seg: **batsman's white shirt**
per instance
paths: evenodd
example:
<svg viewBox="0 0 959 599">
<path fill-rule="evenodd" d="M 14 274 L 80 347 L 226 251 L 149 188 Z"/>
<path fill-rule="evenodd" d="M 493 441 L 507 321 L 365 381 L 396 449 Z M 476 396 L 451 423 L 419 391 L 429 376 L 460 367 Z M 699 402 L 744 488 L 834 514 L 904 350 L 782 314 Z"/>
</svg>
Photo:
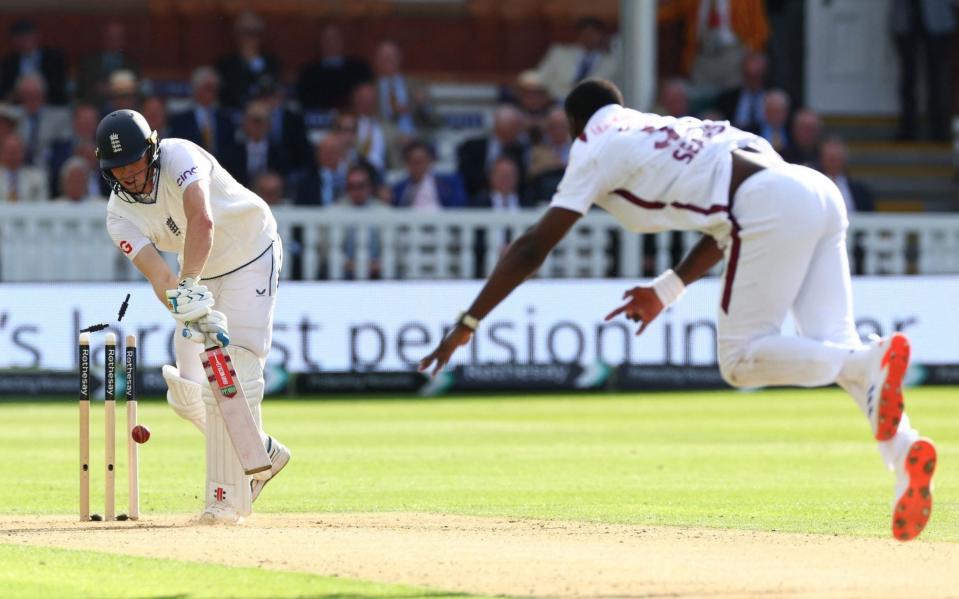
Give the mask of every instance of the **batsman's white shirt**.
<svg viewBox="0 0 959 599">
<path fill-rule="evenodd" d="M 193 182 L 206 181 L 209 186 L 209 199 L 214 225 L 213 243 L 210 256 L 201 276 L 205 279 L 221 276 L 249 263 L 265 252 L 277 237 L 277 225 L 268 205 L 254 193 L 240 184 L 204 149 L 188 140 L 169 138 L 160 141 L 159 171 L 155 204 L 125 202 L 112 193 L 108 203 L 107 228 L 113 240 L 128 258 L 133 259 L 142 248 L 151 243 L 162 251 L 175 252 L 182 259 L 187 224 L 183 204 L 183 191 Z"/>
<path fill-rule="evenodd" d="M 728 193 L 731 171 L 730 151 L 737 148 L 748 147 L 775 155 L 774 149 L 762 138 L 735 128 L 727 122 L 704 121 L 690 117 L 678 118 L 640 112 L 617 105 L 609 105 L 596 112 L 590 119 L 583 133 L 571 146 L 568 166 L 550 205 L 585 214 L 594 203 L 605 209 L 631 232 L 652 233 L 673 230 L 695 230 L 711 235 L 723 246 L 728 237 L 731 224 L 727 215 Z"/>
</svg>

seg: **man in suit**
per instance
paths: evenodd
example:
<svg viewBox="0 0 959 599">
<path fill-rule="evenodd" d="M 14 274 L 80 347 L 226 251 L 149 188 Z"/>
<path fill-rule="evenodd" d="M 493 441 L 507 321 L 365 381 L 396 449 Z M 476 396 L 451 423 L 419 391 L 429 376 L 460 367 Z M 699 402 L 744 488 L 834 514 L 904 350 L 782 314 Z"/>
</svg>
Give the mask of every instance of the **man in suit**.
<svg viewBox="0 0 959 599">
<path fill-rule="evenodd" d="M 100 201 L 105 203 L 107 198 L 96 190 L 92 190 L 88 184 L 92 170 L 88 162 L 79 156 L 74 156 L 65 162 L 58 172 L 58 189 L 62 190 L 52 200 L 56 202 L 79 203 L 94 201 Z"/>
<path fill-rule="evenodd" d="M 546 54 L 536 69 L 543 83 L 549 91 L 553 98 L 565 98 L 574 85 L 584 79 L 591 77 L 615 79 L 619 69 L 619 58 L 608 51 L 609 34 L 607 26 L 601 19 L 586 17 L 579 20 L 576 24 L 577 42 L 573 44 L 554 44 L 549 47 Z"/>
<path fill-rule="evenodd" d="M 768 141 L 776 151 L 781 153 L 792 144 L 788 130 L 788 125 L 790 106 L 790 98 L 782 90 L 770 90 L 764 97 L 763 122 L 756 133 Z"/>
<path fill-rule="evenodd" d="M 140 71 L 138 65 L 126 51 L 126 26 L 120 21 L 110 21 L 104 25 L 101 43 L 101 50 L 85 57 L 81 62 L 77 76 L 77 96 L 83 102 L 101 105 L 107 100 L 109 92 L 108 84 L 111 76 L 116 70 L 128 70 L 139 76 Z"/>
<path fill-rule="evenodd" d="M 326 25 L 320 33 L 321 59 L 305 66 L 300 74 L 298 89 L 300 103 L 304 110 L 318 109 L 323 110 L 340 109 L 346 106 L 353 90 L 359 83 L 373 80 L 373 74 L 369 65 L 364 61 L 344 55 L 344 46 L 342 32 L 335 25 Z"/>
<path fill-rule="evenodd" d="M 821 171 L 834 182 L 841 192 L 845 202 L 847 213 L 860 212 L 873 212 L 875 208 L 874 196 L 872 190 L 865 183 L 849 178 L 847 173 L 848 157 L 848 151 L 844 142 L 840 138 L 832 137 L 827 139 L 820 145 L 818 162 Z"/>
<path fill-rule="evenodd" d="M 952 35 L 956 28 L 953 4 L 950 0 L 894 0 L 891 4 L 890 23 L 900 62 L 899 76 L 900 118 L 897 140 L 914 140 L 919 137 L 918 108 L 916 87 L 919 70 L 918 63 L 919 47 L 923 47 L 927 110 L 926 114 L 931 138 L 938 141 L 948 141 L 951 137 L 947 101 L 950 96 L 948 66 L 951 53 L 950 45 Z"/>
<path fill-rule="evenodd" d="M 345 185 L 345 173 L 346 167 L 343 161 L 344 151 L 343 142 L 339 135 L 334 133 L 324 136 L 315 147 L 315 167 L 309 169 L 301 175 L 295 186 L 294 204 L 325 207 L 333 205 L 343 192 Z"/>
<path fill-rule="evenodd" d="M 228 150 L 234 139 L 235 127 L 232 112 L 217 105 L 220 84 L 219 77 L 215 70 L 207 66 L 201 66 L 194 71 L 191 79 L 193 95 L 191 105 L 188 109 L 174 116 L 170 122 L 171 136 L 189 140 L 201 146 L 218 158 Z"/>
<path fill-rule="evenodd" d="M 170 137 L 167 107 L 165 100 L 158 96 L 148 96 L 142 100 L 139 112 L 143 115 L 151 129 L 156 130 L 160 139 Z"/>
<path fill-rule="evenodd" d="M 61 195 L 62 191 L 60 186 L 62 177 L 58 176 L 63 166 L 70 158 L 79 156 L 87 161 L 94 156 L 81 156 L 89 148 L 95 147 L 95 134 L 100 118 L 98 110 L 90 104 L 79 103 L 74 106 L 72 117 L 72 124 L 68 135 L 54 142 L 51 147 L 48 169 L 50 176 L 50 187 L 53 196 Z M 88 169 L 88 179 L 89 195 L 104 197 L 109 197 L 109 188 L 105 179 L 95 169 Z"/>
<path fill-rule="evenodd" d="M 455 174 L 442 174 L 433 172 L 433 163 L 435 158 L 432 148 L 424 142 L 415 140 L 405 146 L 403 154 L 406 163 L 407 177 L 394 186 L 393 191 L 394 204 L 399 207 L 408 207 L 420 210 L 433 211 L 445 208 L 457 208 L 466 206 L 468 201 L 460 178 Z"/>
<path fill-rule="evenodd" d="M 10 38 L 14 51 L 6 56 L 0 64 L 0 97 L 7 98 L 13 91 L 17 81 L 23 74 L 38 73 L 42 75 L 47 84 L 47 96 L 50 104 L 61 105 L 66 104 L 68 100 L 66 89 L 67 74 L 65 61 L 63 55 L 59 50 L 40 46 L 39 34 L 33 23 L 27 20 L 20 20 L 11 25 Z"/>
<path fill-rule="evenodd" d="M 473 197 L 488 188 L 488 169 L 499 155 L 505 155 L 513 159 L 518 166 L 521 180 L 526 180 L 529 144 L 525 136 L 525 121 L 521 112 L 515 107 L 508 105 L 502 105 L 495 110 L 492 135 L 468 140 L 462 143 L 457 149 L 458 171 L 464 183 L 469 196 Z"/>
<path fill-rule="evenodd" d="M 820 140 L 822 127 L 821 120 L 818 114 L 810 109 L 800 109 L 794 114 L 791 130 L 790 144 L 780 152 L 784 160 L 791 163 L 815 168 L 818 157 Z"/>
<path fill-rule="evenodd" d="M 51 157 L 52 144 L 69 134 L 70 126 L 70 113 L 65 107 L 53 106 L 46 103 L 46 85 L 41 75 L 37 73 L 30 73 L 21 76 L 16 85 L 15 93 L 22 110 L 19 132 L 25 143 L 25 160 L 27 164 L 45 168 Z"/>
<path fill-rule="evenodd" d="M 254 180 L 262 173 L 270 170 L 280 173 L 289 173 L 289 163 L 285 147 L 281 144 L 275 144 L 269 135 L 269 108 L 261 102 L 250 102 L 246 108 L 237 141 L 224 154 L 221 163 L 236 180 L 246 187 L 251 187 Z"/>
<path fill-rule="evenodd" d="M 768 61 L 764 54 L 757 52 L 750 52 L 745 55 L 742 64 L 742 86 L 726 90 L 719 95 L 716 101 L 716 108 L 736 127 L 749 132 L 759 132 L 764 125 L 765 84 L 768 67 Z"/>
<path fill-rule="evenodd" d="M 248 9 L 239 15 L 234 24 L 236 51 L 220 60 L 216 66 L 221 78 L 220 99 L 221 105 L 237 110 L 242 110 L 247 101 L 255 97 L 260 79 L 265 76 L 277 79 L 281 71 L 279 63 L 275 57 L 262 51 L 262 39 L 264 24 L 261 18 Z"/>
<path fill-rule="evenodd" d="M 43 202 L 50 198 L 46 171 L 41 168 L 28 166 L 24 162 L 24 145 L 19 135 L 15 133 L 9 133 L 0 144 L 0 202 Z"/>
<path fill-rule="evenodd" d="M 269 112 L 269 136 L 271 144 L 284 146 L 286 154 L 288 171 L 281 174 L 285 175 L 294 170 L 304 168 L 312 162 L 312 148 L 307 138 L 307 128 L 300 113 L 289 108 L 286 104 L 284 88 L 275 78 L 265 74 L 259 80 L 253 92 L 253 97 L 259 102 L 265 105 Z"/>
</svg>

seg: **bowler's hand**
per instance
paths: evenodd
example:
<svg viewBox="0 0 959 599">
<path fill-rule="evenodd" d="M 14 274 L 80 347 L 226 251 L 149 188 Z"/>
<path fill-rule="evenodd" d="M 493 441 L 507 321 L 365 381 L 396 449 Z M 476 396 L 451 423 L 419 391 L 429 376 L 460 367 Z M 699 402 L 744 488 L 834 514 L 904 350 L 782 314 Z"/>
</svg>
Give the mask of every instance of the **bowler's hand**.
<svg viewBox="0 0 959 599">
<path fill-rule="evenodd" d="M 640 335 L 647 327 L 662 311 L 664 307 L 660 299 L 651 287 L 636 287 L 625 292 L 623 297 L 628 300 L 625 304 L 614 310 L 606 316 L 604 320 L 609 321 L 621 313 L 624 313 L 629 320 L 642 323 L 636 334 Z"/>
<path fill-rule="evenodd" d="M 436 365 L 430 376 L 435 377 L 439 372 L 449 361 L 456 349 L 468 343 L 472 337 L 473 331 L 467 327 L 462 325 L 458 325 L 452 329 L 440 343 L 435 350 L 420 361 L 418 369 L 419 372 L 426 372 L 435 361 Z"/>
</svg>

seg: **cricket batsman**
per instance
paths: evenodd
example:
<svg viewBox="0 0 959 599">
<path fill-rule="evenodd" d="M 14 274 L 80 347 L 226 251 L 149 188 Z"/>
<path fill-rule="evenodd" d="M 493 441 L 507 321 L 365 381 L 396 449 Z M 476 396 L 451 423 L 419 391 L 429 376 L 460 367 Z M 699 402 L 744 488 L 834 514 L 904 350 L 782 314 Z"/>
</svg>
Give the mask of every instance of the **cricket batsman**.
<svg viewBox="0 0 959 599">
<path fill-rule="evenodd" d="M 206 434 L 206 499 L 201 521 L 237 523 L 252 512 L 252 505 L 267 482 L 283 469 L 292 456 L 287 448 L 263 431 L 261 409 L 264 390 L 264 368 L 271 345 L 274 307 L 283 254 L 275 220 L 264 200 L 237 182 L 206 150 L 188 140 L 171 138 L 160 140 L 141 114 L 132 110 L 117 110 L 104 117 L 96 128 L 98 167 L 113 189 L 108 202 L 107 230 L 119 249 L 149 281 L 158 297 L 178 323 L 174 344 L 176 367 L 165 365 L 162 370 L 168 386 L 167 400 L 174 411 Z M 245 475 L 201 364 L 200 354 L 204 348 L 226 346 L 272 466 L 257 479 Z M 180 268 L 179 273 L 173 273 L 159 251 L 176 252 Z"/>
</svg>

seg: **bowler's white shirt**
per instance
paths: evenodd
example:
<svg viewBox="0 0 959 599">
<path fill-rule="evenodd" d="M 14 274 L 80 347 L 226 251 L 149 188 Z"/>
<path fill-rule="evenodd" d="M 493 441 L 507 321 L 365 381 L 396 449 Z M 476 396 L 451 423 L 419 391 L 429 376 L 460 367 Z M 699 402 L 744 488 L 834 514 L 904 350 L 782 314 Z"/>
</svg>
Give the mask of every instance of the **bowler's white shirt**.
<svg viewBox="0 0 959 599">
<path fill-rule="evenodd" d="M 608 105 L 595 113 L 571 148 L 568 166 L 550 205 L 585 214 L 594 203 L 612 214 L 627 230 L 639 233 L 651 233 L 674 230 L 695 230 L 710 235 L 723 246 L 732 224 L 728 216 L 728 193 L 732 168 L 731 151 L 737 148 L 751 147 L 763 153 L 779 157 L 768 143 L 758 136 L 737 129 L 725 121 L 704 121 L 690 117 L 678 118 L 640 112 L 617 105 Z"/>
</svg>

